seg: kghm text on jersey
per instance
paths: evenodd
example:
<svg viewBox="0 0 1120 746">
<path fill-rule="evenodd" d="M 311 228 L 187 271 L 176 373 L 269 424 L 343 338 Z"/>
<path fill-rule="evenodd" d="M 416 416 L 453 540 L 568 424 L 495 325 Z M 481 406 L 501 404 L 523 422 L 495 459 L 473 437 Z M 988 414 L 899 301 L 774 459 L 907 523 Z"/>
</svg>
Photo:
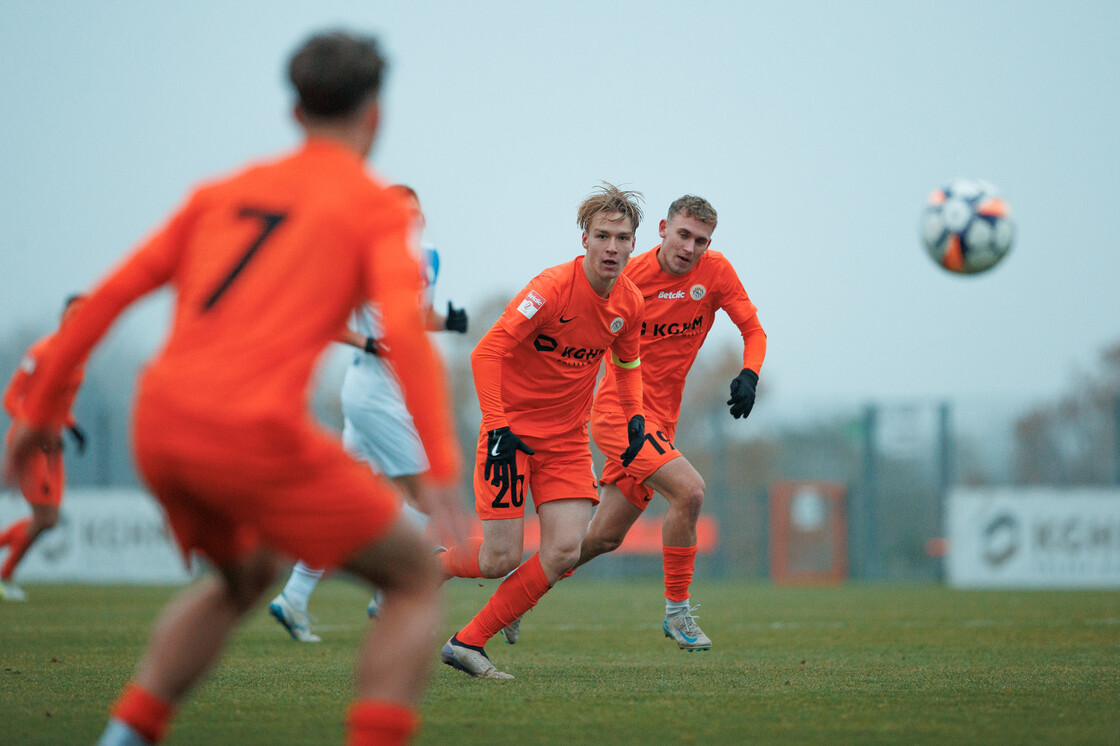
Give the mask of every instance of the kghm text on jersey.
<svg viewBox="0 0 1120 746">
<path fill-rule="evenodd" d="M 667 322 L 661 323 L 653 322 L 651 336 L 656 337 L 679 335 L 692 335 L 700 332 L 703 324 L 703 315 L 699 315 L 690 321 L 682 322 Z M 647 322 L 643 321 L 641 329 L 641 335 L 645 336 L 649 330 L 647 328 Z"/>
<path fill-rule="evenodd" d="M 606 350 L 568 346 L 564 346 L 559 355 L 561 361 L 569 365 L 579 366 L 597 362 Z M 540 334 L 535 338 L 533 343 L 536 350 L 540 352 L 552 352 L 559 347 L 558 341 L 550 336 Z"/>
</svg>

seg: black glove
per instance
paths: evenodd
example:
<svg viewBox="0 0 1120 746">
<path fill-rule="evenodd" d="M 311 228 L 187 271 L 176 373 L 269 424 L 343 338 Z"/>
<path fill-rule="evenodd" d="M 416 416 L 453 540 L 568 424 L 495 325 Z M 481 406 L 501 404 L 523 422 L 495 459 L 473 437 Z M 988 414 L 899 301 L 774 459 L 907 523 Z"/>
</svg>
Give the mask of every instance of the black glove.
<svg viewBox="0 0 1120 746">
<path fill-rule="evenodd" d="M 484 469 L 484 479 L 489 481 L 495 467 L 499 469 L 503 467 L 508 469 L 516 466 L 516 452 L 519 450 L 531 456 L 536 452 L 522 441 L 507 426 L 488 431 L 487 454 Z"/>
<path fill-rule="evenodd" d="M 466 333 L 468 325 L 467 312 L 463 309 L 455 309 L 449 300 L 445 324 L 446 330 L 455 331 L 461 333 Z"/>
<path fill-rule="evenodd" d="M 367 336 L 365 340 L 364 348 L 363 348 L 366 353 L 377 356 L 380 354 L 377 341 L 374 337 Z"/>
<path fill-rule="evenodd" d="M 78 454 L 84 454 L 87 440 L 85 434 L 82 429 L 76 425 L 66 428 L 74 440 L 75 442 Z"/>
<path fill-rule="evenodd" d="M 755 402 L 758 374 L 750 369 L 744 368 L 736 378 L 730 384 L 731 397 L 727 402 L 730 407 L 730 414 L 737 419 L 747 417 L 751 411 Z"/>
<path fill-rule="evenodd" d="M 630 418 L 627 427 L 627 432 L 629 444 L 628 448 L 621 454 L 621 462 L 624 467 L 629 466 L 639 453 L 646 440 L 644 424 L 644 417 L 641 415 L 636 415 Z"/>
</svg>

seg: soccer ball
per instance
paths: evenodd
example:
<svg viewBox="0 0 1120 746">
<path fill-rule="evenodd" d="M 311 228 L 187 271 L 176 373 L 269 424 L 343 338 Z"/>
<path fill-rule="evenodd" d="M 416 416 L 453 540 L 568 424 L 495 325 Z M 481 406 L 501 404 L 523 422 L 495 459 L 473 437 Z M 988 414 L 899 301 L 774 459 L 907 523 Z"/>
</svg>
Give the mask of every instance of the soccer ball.
<svg viewBox="0 0 1120 746">
<path fill-rule="evenodd" d="M 961 274 L 973 274 L 985 271 L 999 263 L 1010 251 L 1014 238 L 1015 228 L 1007 204 L 993 185 L 981 179 L 958 178 L 931 193 L 921 217 L 920 234 L 924 247 L 932 259 L 946 270 Z"/>
</svg>

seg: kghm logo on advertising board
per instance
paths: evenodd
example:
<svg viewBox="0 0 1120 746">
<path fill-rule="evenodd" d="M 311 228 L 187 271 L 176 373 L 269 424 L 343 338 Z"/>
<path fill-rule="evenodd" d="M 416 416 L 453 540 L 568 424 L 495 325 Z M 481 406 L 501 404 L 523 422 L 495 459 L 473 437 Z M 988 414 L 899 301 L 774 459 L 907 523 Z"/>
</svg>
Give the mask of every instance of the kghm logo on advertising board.
<svg viewBox="0 0 1120 746">
<path fill-rule="evenodd" d="M 996 516 L 983 530 L 983 551 L 982 556 L 987 563 L 993 566 L 999 566 L 1008 560 L 1018 551 L 1020 543 L 1019 524 L 1012 515 L 1004 513 Z"/>
<path fill-rule="evenodd" d="M 992 488 L 955 488 L 949 496 L 946 517 L 948 549 L 946 556 L 946 574 L 951 586 L 962 587 L 1084 588 L 1120 588 L 1120 490 L 1113 488 L 996 487 Z"/>
</svg>

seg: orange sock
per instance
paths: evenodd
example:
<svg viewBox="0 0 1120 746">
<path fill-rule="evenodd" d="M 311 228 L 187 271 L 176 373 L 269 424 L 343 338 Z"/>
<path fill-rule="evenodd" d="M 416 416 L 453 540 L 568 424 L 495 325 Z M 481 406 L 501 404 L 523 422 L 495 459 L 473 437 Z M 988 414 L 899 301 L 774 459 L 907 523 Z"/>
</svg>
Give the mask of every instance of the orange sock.
<svg viewBox="0 0 1120 746">
<path fill-rule="evenodd" d="M 483 541 L 483 537 L 472 537 L 465 542 L 451 547 L 439 555 L 444 574 L 449 577 L 477 578 L 482 576 L 479 564 L 479 551 Z"/>
<path fill-rule="evenodd" d="M 25 518 L 11 525 L 4 533 L 0 539 L 0 546 L 6 545 L 10 548 L 8 556 L 0 571 L 0 580 L 7 581 L 11 579 L 15 569 L 30 545 L 27 530 L 31 522 L 31 518 Z"/>
<path fill-rule="evenodd" d="M 695 556 L 697 552 L 697 546 L 687 547 L 679 547 L 663 546 L 663 559 L 664 579 L 667 599 L 673 601 L 684 601 L 689 599 L 689 589 L 693 575 Z"/>
<path fill-rule="evenodd" d="M 112 717 L 125 723 L 150 743 L 155 744 L 163 739 L 174 713 L 174 705 L 157 697 L 133 682 L 129 683 L 111 710 Z"/>
<path fill-rule="evenodd" d="M 481 647 L 497 632 L 529 611 L 551 587 L 542 567 L 538 553 L 533 555 L 502 582 L 486 604 L 468 625 L 455 635 L 460 642 Z"/>
<path fill-rule="evenodd" d="M 419 729 L 419 719 L 412 708 L 399 704 L 375 700 L 359 700 L 350 706 L 347 717 L 348 737 L 346 742 L 348 746 L 399 746 L 407 743 Z"/>
</svg>

